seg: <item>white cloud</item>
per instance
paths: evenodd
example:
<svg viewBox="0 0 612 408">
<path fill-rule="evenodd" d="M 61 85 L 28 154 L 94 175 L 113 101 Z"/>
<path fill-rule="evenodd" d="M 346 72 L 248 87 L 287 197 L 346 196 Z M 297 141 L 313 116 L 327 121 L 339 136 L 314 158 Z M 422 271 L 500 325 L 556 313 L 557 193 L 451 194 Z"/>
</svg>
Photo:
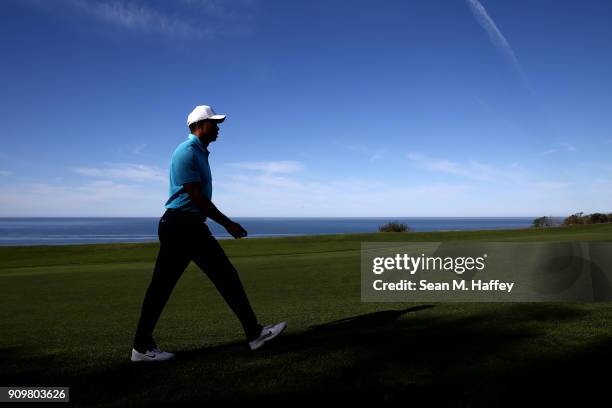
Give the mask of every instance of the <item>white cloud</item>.
<svg viewBox="0 0 612 408">
<path fill-rule="evenodd" d="M 308 182 L 295 177 L 248 173 L 233 175 L 216 182 L 213 199 L 222 211 L 235 216 L 337 216 L 341 217 L 354 216 L 396 216 L 420 214 L 433 215 L 437 212 L 449 211 L 447 204 L 456 195 L 465 193 L 466 187 L 454 184 L 395 185 L 391 183 L 375 180 L 340 179 Z"/>
<path fill-rule="evenodd" d="M 351 151 L 368 156 L 368 161 L 373 162 L 382 159 L 385 155 L 388 149 L 380 147 L 378 148 L 374 148 L 367 146 L 364 144 L 349 144 L 337 141 L 334 141 L 333 143 Z"/>
<path fill-rule="evenodd" d="M 71 177 L 67 183 L 62 177 L 55 178 L 55 182 L 16 184 L 2 186 L 0 193 L 0 215 L 8 216 L 159 216 L 163 211 L 163 204 L 167 199 L 167 177 L 154 167 L 140 164 L 124 163 L 107 163 L 100 167 L 81 167 L 70 169 L 75 172 L 88 177 L 78 185 L 79 180 Z"/>
<path fill-rule="evenodd" d="M 526 185 L 537 189 L 552 190 L 558 190 L 565 189 L 572 186 L 574 183 L 570 182 L 560 181 L 547 181 L 537 181 L 527 182 Z"/>
<path fill-rule="evenodd" d="M 37 183 L 2 188 L 0 195 L 0 216 L 7 216 L 159 216 L 163 211 L 163 204 L 166 198 L 166 192 L 164 188 L 153 188 L 149 186 L 129 185 L 106 180 L 101 180 L 74 186 L 69 186 L 61 184 Z"/>
<path fill-rule="evenodd" d="M 180 3 L 140 0 L 57 0 L 53 2 L 38 0 L 29 0 L 29 4 L 55 14 L 60 8 L 63 16 L 66 9 L 107 25 L 111 25 L 126 30 L 159 34 L 167 36 L 200 39 L 210 39 L 223 35 L 242 35 L 251 33 L 251 14 L 255 9 L 254 1 L 246 0 L 235 0 L 230 2 L 218 0 L 184 0 Z"/>
<path fill-rule="evenodd" d="M 503 179 L 495 179 L 494 189 L 490 183 L 479 183 L 470 172 L 484 171 L 489 173 L 487 181 L 503 171 L 490 166 L 480 167 L 476 164 L 466 167 L 470 170 L 460 174 L 465 179 L 453 182 L 412 182 L 408 180 L 396 183 L 382 179 L 342 179 L 311 181 L 304 181 L 293 175 L 283 175 L 244 173 L 230 175 L 216 181 L 213 199 L 221 210 L 232 216 L 335 216 L 339 217 L 364 216 L 398 217 L 403 216 L 512 216 L 567 215 L 578 209 L 588 212 L 598 210 L 592 204 L 612 201 L 612 190 L 597 189 L 596 182 L 575 183 L 561 180 L 541 180 L 523 175 L 517 180 L 518 175 L 502 175 Z M 454 173 L 458 167 L 450 166 Z"/>
<path fill-rule="evenodd" d="M 487 33 L 490 40 L 493 44 L 515 69 L 522 81 L 524 85 L 529 91 L 533 93 L 532 89 L 523 72 L 522 68 L 514 51 L 505 37 L 495 22 L 490 16 L 482 4 L 477 0 L 466 0 L 473 14 L 480 25 Z"/>
<path fill-rule="evenodd" d="M 512 216 L 563 215 L 578 211 L 590 212 L 606 210 L 596 206 L 612 201 L 609 173 L 602 173 L 602 180 L 593 180 L 592 173 L 581 180 L 579 174 L 574 174 L 572 180 L 558 179 L 548 180 L 528 172 L 518 163 L 501 166 L 470 160 L 459 161 L 442 158 L 433 158 L 421 153 L 411 153 L 408 157 L 413 166 L 443 176 L 439 182 L 425 173 L 418 174 L 405 168 L 405 176 L 401 176 L 401 169 L 394 175 L 368 177 L 368 172 L 347 178 L 331 175 L 302 174 L 304 164 L 294 161 L 244 162 L 226 166 L 214 179 L 213 200 L 228 216 L 334 216 L 338 217 L 361 216 L 397 217 L 402 216 Z M 138 164 L 113 163 L 102 166 L 72 169 L 90 178 L 84 178 L 82 184 L 68 184 L 77 181 L 74 177 L 46 183 L 0 186 L 0 216 L 160 216 L 167 197 L 167 177 L 155 168 Z"/>
<path fill-rule="evenodd" d="M 499 167 L 475 162 L 462 163 L 439 159 L 432 160 L 423 155 L 413 154 L 413 158 L 420 159 L 415 163 L 428 171 L 455 175 L 460 178 L 441 182 L 429 182 L 422 174 L 391 180 L 385 177 L 343 178 L 326 177 L 306 180 L 298 173 L 272 172 L 233 167 L 234 172 L 215 178 L 213 190 L 213 201 L 229 216 L 334 216 L 338 217 L 363 216 L 399 217 L 404 216 L 513 216 L 566 215 L 577 211 L 592 212 L 606 210 L 597 206 L 612 201 L 612 184 L 609 178 L 598 180 L 542 180 L 525 173 L 520 166 Z M 80 185 L 68 185 L 64 182 L 17 185 L 0 187 L 0 216 L 159 216 L 163 211 L 163 204 L 168 197 L 165 183 L 151 182 L 135 184 L 130 180 L 102 179 L 87 181 Z M 426 167 L 427 159 L 436 163 L 430 167 Z"/>
<path fill-rule="evenodd" d="M 268 161 L 266 162 L 247 162 L 229 163 L 230 166 L 243 169 L 250 170 L 260 171 L 268 173 L 293 173 L 302 170 L 303 166 L 301 162 L 293 161 Z"/>
<path fill-rule="evenodd" d="M 128 29 L 149 32 L 157 32 L 165 34 L 184 36 L 200 36 L 206 33 L 200 28 L 191 24 L 186 20 L 166 15 L 144 4 L 139 4 L 132 1 L 118 0 L 106 0 L 102 1 L 90 0 L 71 0 L 77 10 L 100 21 Z"/>
<path fill-rule="evenodd" d="M 182 2 L 191 6 L 195 9 L 202 13 L 212 17 L 221 18 L 227 18 L 232 16 L 232 14 L 227 8 L 228 2 L 223 0 L 182 0 Z M 233 3 L 240 7 L 248 6 L 250 1 L 246 0 L 233 0 Z"/>
<path fill-rule="evenodd" d="M 299 182 L 295 179 L 285 176 L 281 176 L 270 173 L 263 173 L 259 174 L 238 174 L 230 176 L 230 183 L 246 183 L 255 182 L 256 184 L 260 184 L 274 187 L 285 188 L 285 187 L 290 188 L 299 185 Z"/>
<path fill-rule="evenodd" d="M 567 151 L 576 151 L 577 149 L 573 146 L 568 143 L 561 143 L 561 148 L 565 149 Z"/>
<path fill-rule="evenodd" d="M 467 0 L 472 12 L 481 26 L 488 34 L 491 41 L 502 53 L 509 61 L 517 67 L 520 67 L 518 60 L 512 48 L 493 20 L 489 15 L 484 7 L 478 0 Z"/>
<path fill-rule="evenodd" d="M 474 161 L 459 162 L 440 158 L 431 158 L 421 153 L 413 153 L 408 156 L 411 161 L 421 168 L 430 172 L 453 175 L 459 178 L 467 193 L 454 196 L 452 206 L 444 208 L 437 215 L 454 215 L 447 212 L 454 211 L 460 215 L 486 216 L 515 215 L 527 216 L 552 214 L 557 215 L 566 215 L 577 211 L 592 212 L 605 210 L 600 204 L 612 202 L 612 190 L 604 187 L 610 184 L 610 180 L 593 180 L 592 174 L 581 176 L 573 173 L 572 178 L 547 179 L 526 170 L 516 163 L 504 166 L 485 164 Z"/>
<path fill-rule="evenodd" d="M 539 153 L 541 155 L 549 155 L 562 152 L 573 152 L 577 150 L 575 147 L 568 143 L 560 143 L 557 147 L 549 149 Z"/>
<path fill-rule="evenodd" d="M 144 151 L 147 147 L 148 146 L 146 143 L 142 143 L 136 146 L 131 149 L 131 152 L 136 155 L 144 155 Z"/>
<path fill-rule="evenodd" d="M 588 163 L 584 163 L 584 165 L 585 167 L 594 168 L 601 171 L 608 172 L 612 172 L 612 165 L 608 164 Z"/>
<path fill-rule="evenodd" d="M 136 182 L 159 182 L 166 181 L 167 176 L 158 169 L 153 167 L 140 164 L 120 163 L 109 163 L 104 167 L 82 167 L 74 168 L 73 171 L 83 175 L 98 178 L 121 180 Z"/>
<path fill-rule="evenodd" d="M 516 182 L 526 179 L 526 174 L 517 163 L 513 163 L 507 166 L 500 167 L 471 160 L 466 162 L 458 162 L 440 158 L 432 158 L 420 153 L 410 153 L 407 158 L 423 169 L 430 171 L 450 174 L 474 180 L 489 181 L 503 181 Z"/>
<path fill-rule="evenodd" d="M 369 159 L 371 162 L 382 159 L 387 150 L 388 149 L 378 149 L 373 152 Z"/>
</svg>

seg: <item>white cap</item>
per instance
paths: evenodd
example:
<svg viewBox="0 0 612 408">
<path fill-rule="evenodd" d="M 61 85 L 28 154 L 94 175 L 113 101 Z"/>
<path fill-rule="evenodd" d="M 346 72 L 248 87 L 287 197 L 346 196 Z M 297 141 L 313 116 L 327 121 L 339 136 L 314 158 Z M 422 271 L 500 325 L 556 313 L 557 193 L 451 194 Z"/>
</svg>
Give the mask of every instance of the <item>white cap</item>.
<svg viewBox="0 0 612 408">
<path fill-rule="evenodd" d="M 193 111 L 188 115 L 187 122 L 188 126 L 196 122 L 208 119 L 216 120 L 222 122 L 226 117 L 226 115 L 219 115 L 215 113 L 212 107 L 205 105 L 201 105 L 195 107 Z"/>
</svg>

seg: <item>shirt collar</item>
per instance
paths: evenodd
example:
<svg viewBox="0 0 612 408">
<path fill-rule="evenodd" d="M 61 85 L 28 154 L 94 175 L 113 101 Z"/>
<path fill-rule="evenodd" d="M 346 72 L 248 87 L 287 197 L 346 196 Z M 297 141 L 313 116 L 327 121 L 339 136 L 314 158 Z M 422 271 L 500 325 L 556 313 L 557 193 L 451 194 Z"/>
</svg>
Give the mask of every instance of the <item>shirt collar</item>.
<svg viewBox="0 0 612 408">
<path fill-rule="evenodd" d="M 198 146 L 208 155 L 210 154 L 209 150 L 204 146 L 198 137 L 192 134 L 189 134 L 188 137 L 189 140 L 195 141 Z"/>
</svg>

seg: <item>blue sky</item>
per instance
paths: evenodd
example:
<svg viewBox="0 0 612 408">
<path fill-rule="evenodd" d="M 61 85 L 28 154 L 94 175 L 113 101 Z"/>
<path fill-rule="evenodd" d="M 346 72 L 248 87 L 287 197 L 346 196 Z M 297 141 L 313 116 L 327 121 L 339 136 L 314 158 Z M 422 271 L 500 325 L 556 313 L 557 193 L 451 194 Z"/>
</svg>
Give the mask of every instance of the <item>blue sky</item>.
<svg viewBox="0 0 612 408">
<path fill-rule="evenodd" d="M 230 216 L 520 216 L 565 215 L 575 212 L 612 211 L 612 102 L 611 1 L 440 0 L 436 1 L 323 1 L 207 0 L 141 1 L 102 0 L 10 1 L 4 1 L 0 24 L 0 87 L 0 216 L 160 216 L 167 194 L 167 172 L 171 151 L 187 137 L 186 116 L 197 104 L 208 104 L 228 116 L 217 142 L 210 146 L 214 182 L 213 201 Z"/>
</svg>

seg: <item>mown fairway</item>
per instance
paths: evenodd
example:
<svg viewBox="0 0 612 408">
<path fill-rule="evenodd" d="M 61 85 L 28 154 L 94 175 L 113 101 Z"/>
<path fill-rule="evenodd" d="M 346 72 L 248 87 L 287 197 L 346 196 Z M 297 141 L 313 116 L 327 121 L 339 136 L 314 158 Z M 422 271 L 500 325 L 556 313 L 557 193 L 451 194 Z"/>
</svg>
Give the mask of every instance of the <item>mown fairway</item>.
<svg viewBox="0 0 612 408">
<path fill-rule="evenodd" d="M 0 385 L 71 386 L 71 400 L 79 406 L 118 406 L 176 402 L 210 407 L 212 402 L 256 402 L 299 404 L 322 398 L 341 398 L 346 403 L 397 403 L 405 407 L 421 401 L 456 406 L 527 405 L 602 395 L 608 399 L 609 370 L 612 365 L 612 309 L 611 303 L 499 304 L 364 304 L 360 303 L 359 250 L 361 241 L 441 241 L 464 240 L 497 241 L 612 241 L 612 224 L 559 229 L 396 234 L 370 234 L 260 239 L 221 242 L 238 269 L 256 312 L 264 324 L 287 319 L 290 325 L 284 335 L 255 353 L 245 350 L 240 326 L 205 275 L 192 264 L 181 279 L 158 325 L 155 337 L 162 348 L 177 352 L 177 360 L 168 364 L 136 365 L 129 362 L 131 342 L 143 295 L 151 275 L 157 244 L 133 244 L 0 248 L 0 319 Z"/>
</svg>

